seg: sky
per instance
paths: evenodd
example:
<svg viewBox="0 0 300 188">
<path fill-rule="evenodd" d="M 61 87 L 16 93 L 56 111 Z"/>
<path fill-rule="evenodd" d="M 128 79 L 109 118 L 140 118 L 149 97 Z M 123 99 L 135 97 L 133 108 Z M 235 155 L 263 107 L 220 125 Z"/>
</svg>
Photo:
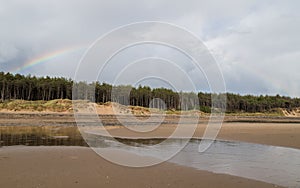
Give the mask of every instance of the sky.
<svg viewBox="0 0 300 188">
<path fill-rule="evenodd" d="M 100 37 L 118 27 L 136 22 L 153 21 L 164 22 L 176 25 L 190 32 L 202 41 L 214 57 L 222 75 L 228 92 L 259 95 L 263 94 L 274 95 L 279 94 L 300 97 L 300 38 L 300 1 L 294 0 L 244 0 L 228 0 L 224 1 L 216 0 L 189 0 L 185 1 L 167 0 L 154 0 L 150 1 L 136 0 L 111 1 L 93 0 L 80 0 L 76 1 L 64 0 L 39 1 L 35 0 L 12 0 L 8 1 L 0 0 L 0 71 L 43 76 L 47 75 L 74 78 L 79 63 L 88 48 L 92 44 Z M 209 91 L 209 85 L 204 73 L 195 70 L 189 59 L 170 47 L 154 44 L 146 44 L 130 48 L 119 54 L 109 63 L 110 69 L 104 71 L 100 81 L 113 82 L 117 78 L 125 83 L 126 78 L 132 85 L 147 84 L 156 87 L 172 85 L 158 80 L 147 80 L 137 79 L 135 73 L 139 72 L 150 73 L 156 72 L 169 78 L 174 78 L 173 82 L 179 90 L 188 90 L 184 75 L 191 78 L 197 90 Z M 85 74 L 88 81 L 93 81 L 100 78 L 90 77 L 88 70 Z M 121 67 L 130 67 L 131 72 L 122 71 Z M 166 59 L 171 61 L 172 68 L 168 68 Z M 143 57 L 153 57 L 147 60 L 143 60 Z M 142 60 L 136 64 L 131 64 L 138 60 Z M 186 74 L 177 72 L 183 70 Z M 184 76 L 176 76 L 180 73 Z M 122 73 L 123 77 L 118 74 Z M 170 36 L 174 33 L 170 32 Z"/>
</svg>

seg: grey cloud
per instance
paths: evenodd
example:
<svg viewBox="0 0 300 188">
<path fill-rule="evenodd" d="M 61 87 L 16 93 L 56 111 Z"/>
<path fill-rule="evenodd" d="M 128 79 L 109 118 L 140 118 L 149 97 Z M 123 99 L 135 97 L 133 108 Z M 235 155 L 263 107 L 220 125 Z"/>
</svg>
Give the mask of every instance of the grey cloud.
<svg viewBox="0 0 300 188">
<path fill-rule="evenodd" d="M 96 0 L 86 1 L 82 0 L 76 1 L 67 0 L 63 1 L 39 1 L 31 0 L 23 1 L 13 0 L 11 1 L 1 1 L 0 12 L 0 21 L 1 25 L 0 36 L 0 70 L 9 71 L 25 63 L 29 60 L 52 51 L 74 45 L 86 45 L 90 44 L 101 35 L 119 26 L 134 22 L 152 20 L 170 22 L 186 28 L 203 40 L 217 57 L 229 91 L 254 94 L 269 93 L 274 94 L 278 93 L 299 96 L 300 90 L 299 85 L 300 77 L 297 71 L 300 67 L 298 62 L 300 49 L 300 24 L 299 1 L 288 0 L 284 1 L 271 0 L 261 1 L 241 1 L 237 0 L 219 1 L 215 0 L 209 1 L 192 0 L 188 1 L 163 1 L 159 0 L 149 1 L 134 0 L 130 1 L 100 1 Z M 42 75 L 65 76 L 72 77 L 83 50 L 57 58 L 23 71 L 20 73 Z M 170 57 L 179 57 L 165 49 L 154 48 L 151 53 L 159 55 L 163 53 Z M 189 62 L 180 64 L 195 78 L 202 78 L 197 71 L 190 70 Z M 207 84 L 198 84 L 199 89 L 207 88 Z M 185 62 L 184 58 L 177 60 L 178 64 Z M 137 52 L 141 55 L 148 53 L 143 53 L 142 49 Z"/>
<path fill-rule="evenodd" d="M 11 60 L 15 58 L 16 58 L 17 55 L 19 50 L 14 46 L 13 46 L 10 44 L 0 43 L 0 63 L 3 63 Z"/>
<path fill-rule="evenodd" d="M 244 18 L 237 24 L 229 29 L 232 32 L 227 32 L 209 40 L 207 42 L 210 47 L 219 58 L 220 64 L 224 72 L 225 78 L 227 78 L 227 86 L 232 89 L 237 90 L 235 83 L 239 82 L 246 83 L 238 86 L 240 92 L 249 91 L 248 87 L 254 93 L 262 93 L 259 91 L 266 91 L 266 93 L 276 94 L 277 93 L 295 96 L 299 96 L 300 92 L 300 86 L 295 84 L 300 80 L 299 74 L 297 73 L 300 67 L 298 62 L 300 49 L 300 38 L 297 36 L 300 31 L 300 19 L 296 4 L 300 4 L 294 1 L 293 4 L 278 2 L 266 7 L 256 10 Z M 234 78 L 234 75 L 245 74 L 250 75 L 248 79 L 252 79 L 252 84 L 246 84 L 248 81 L 244 78 Z"/>
</svg>

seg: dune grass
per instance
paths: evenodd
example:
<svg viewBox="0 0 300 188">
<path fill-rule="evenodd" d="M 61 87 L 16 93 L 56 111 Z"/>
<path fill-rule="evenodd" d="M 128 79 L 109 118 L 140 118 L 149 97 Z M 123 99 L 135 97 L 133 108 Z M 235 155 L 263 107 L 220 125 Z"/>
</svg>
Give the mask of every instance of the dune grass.
<svg viewBox="0 0 300 188">
<path fill-rule="evenodd" d="M 71 112 L 72 110 L 72 101 L 68 99 L 55 99 L 57 100 L 45 101 L 40 100 L 38 101 L 32 101 L 20 100 L 16 100 L 6 101 L 2 103 L 0 103 L 0 110 L 19 111 L 37 111 L 41 112 L 44 111 L 63 112 Z"/>
</svg>

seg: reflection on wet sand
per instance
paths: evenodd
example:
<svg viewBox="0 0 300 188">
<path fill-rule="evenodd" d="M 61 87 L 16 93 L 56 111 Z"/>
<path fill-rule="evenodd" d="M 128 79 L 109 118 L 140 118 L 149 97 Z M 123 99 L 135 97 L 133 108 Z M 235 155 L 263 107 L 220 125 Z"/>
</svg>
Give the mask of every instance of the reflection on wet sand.
<svg viewBox="0 0 300 188">
<path fill-rule="evenodd" d="M 87 145 L 81 136 L 76 126 L 0 126 L 0 146 L 26 145 L 29 146 L 83 146 L 87 146 Z"/>
</svg>

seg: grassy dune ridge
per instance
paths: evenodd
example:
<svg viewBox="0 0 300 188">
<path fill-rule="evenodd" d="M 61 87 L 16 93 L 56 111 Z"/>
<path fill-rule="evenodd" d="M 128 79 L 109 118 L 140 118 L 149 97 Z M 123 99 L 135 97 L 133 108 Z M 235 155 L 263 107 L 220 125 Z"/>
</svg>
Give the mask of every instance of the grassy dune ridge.
<svg viewBox="0 0 300 188">
<path fill-rule="evenodd" d="M 0 103 L 0 112 L 56 112 L 73 113 L 73 107 L 72 100 L 66 99 L 56 99 L 48 101 L 39 100 L 35 101 L 19 100 L 11 100 Z M 85 104 L 91 105 L 95 105 L 99 110 L 100 108 L 100 113 L 113 113 L 111 110 L 112 106 L 116 106 L 120 109 L 119 113 L 130 113 L 138 115 L 147 115 L 151 113 L 151 112 L 155 112 L 159 113 L 159 109 L 150 109 L 145 107 L 135 106 L 125 106 L 115 103 L 109 102 L 102 104 L 98 104 L 89 102 Z M 260 113 L 262 112 L 252 113 L 245 113 L 241 112 L 237 113 L 227 113 L 227 115 L 234 116 L 279 116 L 300 117 L 300 109 L 294 109 L 290 110 L 286 109 L 276 108 L 268 112 Z M 186 112 L 182 112 L 173 110 L 163 111 L 167 114 L 173 115 L 179 115 Z M 208 114 L 194 109 L 193 113 L 199 113 L 202 115 Z"/>
<path fill-rule="evenodd" d="M 58 100 L 44 101 L 40 100 L 36 101 L 16 100 L 6 101 L 2 103 L 0 103 L 0 110 L 15 111 L 36 111 L 40 112 L 44 111 L 61 112 L 72 112 L 72 101 L 68 99 L 56 99 Z"/>
</svg>

